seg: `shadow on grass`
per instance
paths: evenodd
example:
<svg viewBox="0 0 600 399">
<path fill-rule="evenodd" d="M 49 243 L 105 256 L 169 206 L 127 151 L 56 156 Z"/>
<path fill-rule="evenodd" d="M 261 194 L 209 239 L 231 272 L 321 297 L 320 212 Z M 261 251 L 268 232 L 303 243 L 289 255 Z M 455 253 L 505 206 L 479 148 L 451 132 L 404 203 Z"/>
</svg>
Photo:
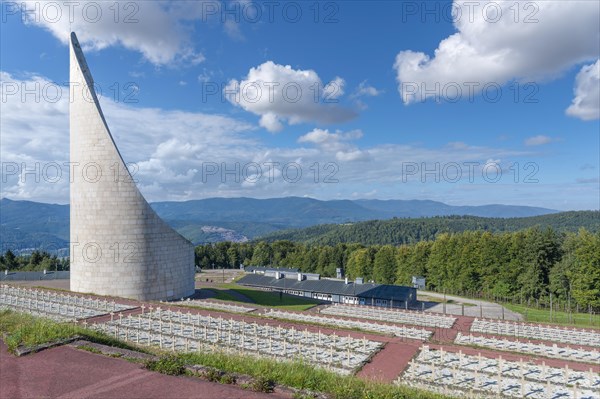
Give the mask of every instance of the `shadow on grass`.
<svg viewBox="0 0 600 399">
<path fill-rule="evenodd" d="M 202 288 L 202 290 L 209 290 L 213 295 L 211 298 L 221 300 L 242 303 L 289 310 L 303 311 L 323 303 L 323 302 L 282 293 L 257 290 L 250 288 L 231 284 L 227 284 L 221 287 Z"/>
<path fill-rule="evenodd" d="M 273 292 L 256 290 L 244 287 L 239 287 L 231 289 L 236 292 L 237 292 L 250 299 L 256 304 L 269 307 L 280 308 L 291 310 L 305 310 L 320 304 L 323 302 L 286 294 L 281 294 L 278 292 Z"/>
</svg>

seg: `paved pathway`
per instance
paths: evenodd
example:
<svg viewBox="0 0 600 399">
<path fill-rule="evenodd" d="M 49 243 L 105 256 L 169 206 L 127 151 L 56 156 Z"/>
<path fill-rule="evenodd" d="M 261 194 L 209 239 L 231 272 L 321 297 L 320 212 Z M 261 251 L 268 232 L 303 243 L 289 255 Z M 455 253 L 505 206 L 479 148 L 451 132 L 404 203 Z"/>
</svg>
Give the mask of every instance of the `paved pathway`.
<svg viewBox="0 0 600 399">
<path fill-rule="evenodd" d="M 388 342 L 383 350 L 379 352 L 372 358 L 370 363 L 366 364 L 357 374 L 358 377 L 366 379 L 384 382 L 393 382 L 409 363 L 412 358 L 416 355 L 420 347 L 420 342 Z"/>
<path fill-rule="evenodd" d="M 464 307 L 464 316 L 477 317 L 482 317 L 500 319 L 519 321 L 523 321 L 523 316 L 504 307 L 498 304 L 481 300 L 464 298 L 450 295 L 445 295 L 446 300 L 451 300 L 458 303 L 446 303 L 445 309 L 445 313 L 455 315 L 462 315 Z M 426 312 L 444 313 L 444 304 L 440 303 L 436 304 L 432 302 L 427 302 L 430 306 L 426 308 Z M 444 299 L 444 294 L 425 291 L 418 291 L 418 295 L 428 297 L 440 299 Z M 461 306 L 461 303 L 469 304 L 475 306 Z"/>
<path fill-rule="evenodd" d="M 443 343 L 453 343 L 459 331 L 464 334 L 469 334 L 471 326 L 474 320 L 473 318 L 462 316 L 457 316 L 457 319 L 451 329 L 441 328 L 435 329 L 431 341 Z"/>
<path fill-rule="evenodd" d="M 0 342 L 0 399 L 25 398 L 87 398 L 170 399 L 192 398 L 207 399 L 268 399 L 282 399 L 286 397 L 278 394 L 256 393 L 231 386 L 208 382 L 197 378 L 168 376 L 143 369 L 141 365 L 121 359 L 117 359 L 80 350 L 67 346 L 58 347 L 22 357 L 16 357 L 8 353 L 5 344 Z"/>
</svg>

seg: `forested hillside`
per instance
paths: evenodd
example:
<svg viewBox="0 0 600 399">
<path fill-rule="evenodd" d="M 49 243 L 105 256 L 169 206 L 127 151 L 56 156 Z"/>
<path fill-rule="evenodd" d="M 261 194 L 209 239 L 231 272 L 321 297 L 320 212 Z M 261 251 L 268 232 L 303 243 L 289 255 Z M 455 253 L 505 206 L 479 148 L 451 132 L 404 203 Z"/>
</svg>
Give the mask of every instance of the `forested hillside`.
<svg viewBox="0 0 600 399">
<path fill-rule="evenodd" d="M 158 202 L 150 204 L 158 215 L 193 243 L 203 243 L 225 241 L 244 241 L 285 229 L 300 228 L 323 224 L 355 222 L 396 217 L 424 217 L 450 215 L 469 215 L 491 217 L 520 217 L 556 213 L 556 210 L 535 207 L 508 205 L 452 206 L 440 202 L 419 200 L 332 200 L 326 201 L 301 197 L 285 197 L 265 199 L 243 198 L 214 198 L 176 202 Z M 0 201 L 0 238 L 3 250 L 11 249 L 17 253 L 40 249 L 63 255 L 68 254 L 69 228 L 69 205 L 48 204 L 26 201 L 14 201 L 4 197 Z"/>
<path fill-rule="evenodd" d="M 29 255 L 15 255 L 12 251 L 8 250 L 6 252 L 0 255 L 0 271 L 6 270 L 15 271 L 40 271 L 44 270 L 51 271 L 66 271 L 70 270 L 69 258 L 59 258 L 55 255 L 50 254 L 44 251 L 34 251 Z"/>
<path fill-rule="evenodd" d="M 493 232 L 504 232 L 515 231 L 536 226 L 543 228 L 550 227 L 558 232 L 576 232 L 580 227 L 596 233 L 600 228 L 600 211 L 575 211 L 546 215 L 522 218 L 486 218 L 470 216 L 450 216 L 410 219 L 377 220 L 350 224 L 334 225 L 322 225 L 301 229 L 288 230 L 277 232 L 263 236 L 259 239 L 270 242 L 284 240 L 324 245 L 334 245 L 338 243 L 360 243 L 364 245 L 389 244 L 396 245 L 419 242 L 425 240 L 432 240 L 441 233 L 452 233 L 477 230 Z"/>
<path fill-rule="evenodd" d="M 335 276 L 335 269 L 341 267 L 349 278 L 361 277 L 381 283 L 410 284 L 412 275 L 421 275 L 426 277 L 429 289 L 462 295 L 484 295 L 530 301 L 546 300 L 551 292 L 555 299 L 566 301 L 570 297 L 578 306 L 587 309 L 588 305 L 600 310 L 600 233 L 581 229 L 577 232 L 562 233 L 550 228 L 535 227 L 514 232 L 495 233 L 479 231 L 467 231 L 456 233 L 440 233 L 434 240 L 396 246 L 390 245 L 368 245 L 339 243 L 333 246 L 296 243 L 284 241 L 249 243 L 230 243 L 226 242 L 196 247 L 196 261 L 202 268 L 221 267 L 239 267 L 240 261 L 246 265 L 268 265 L 298 268 L 305 272 L 315 272 L 327 276 Z"/>
</svg>

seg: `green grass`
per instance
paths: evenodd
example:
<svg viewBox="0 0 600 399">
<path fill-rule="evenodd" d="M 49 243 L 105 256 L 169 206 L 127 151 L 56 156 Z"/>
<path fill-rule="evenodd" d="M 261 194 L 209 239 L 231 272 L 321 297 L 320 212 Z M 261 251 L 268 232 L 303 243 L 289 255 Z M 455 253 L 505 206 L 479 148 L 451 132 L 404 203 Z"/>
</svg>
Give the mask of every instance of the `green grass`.
<svg viewBox="0 0 600 399">
<path fill-rule="evenodd" d="M 353 376 L 343 376 L 300 362 L 279 362 L 269 359 L 261 359 L 218 353 L 196 353 L 178 355 L 187 364 L 198 364 L 215 368 L 226 372 L 243 374 L 258 378 L 261 382 L 270 381 L 283 385 L 296 388 L 329 394 L 334 399 L 440 399 L 445 397 L 440 395 L 406 387 L 389 384 L 365 381 Z"/>
<path fill-rule="evenodd" d="M 207 290 L 215 293 L 215 295 L 214 299 L 226 301 L 238 301 L 236 297 L 232 296 L 231 294 L 224 290 L 222 290 L 215 288 L 203 288 L 203 290 Z"/>
<path fill-rule="evenodd" d="M 523 315 L 526 321 L 531 322 L 539 322 L 563 325 L 583 327 L 589 327 L 596 328 L 600 327 L 600 315 L 592 315 L 591 322 L 589 313 L 574 313 L 571 315 L 573 322 L 570 322 L 568 313 L 560 311 L 552 311 L 552 319 L 551 321 L 550 311 L 546 309 L 536 309 L 521 305 L 516 305 L 507 303 L 502 305 L 508 309 Z"/>
<path fill-rule="evenodd" d="M 148 360 L 143 363 L 146 369 L 168 375 L 180 375 L 184 374 L 186 370 L 185 365 L 182 359 L 174 355 L 169 355 L 160 358 L 156 360 Z"/>
<path fill-rule="evenodd" d="M 237 286 L 231 289 L 251 299 L 254 303 L 258 305 L 289 310 L 303 311 L 311 308 L 319 304 L 320 302 L 310 299 L 283 294 L 281 298 L 278 292 L 273 292 L 256 290 L 244 287 Z"/>
<path fill-rule="evenodd" d="M 248 302 L 243 302 L 227 293 L 226 290 L 234 291 L 248 298 L 252 304 L 285 310 L 303 311 L 311 308 L 319 304 L 320 302 L 312 299 L 283 294 L 281 300 L 278 292 L 264 291 L 238 285 L 234 283 L 228 284 L 219 284 L 217 288 L 206 288 L 217 293 L 216 299 L 248 304 Z"/>
<path fill-rule="evenodd" d="M 33 347 L 46 343 L 69 338 L 77 335 L 90 341 L 112 346 L 128 349 L 141 350 L 102 333 L 90 330 L 76 324 L 70 323 L 61 323 L 48 319 L 36 317 L 22 313 L 6 310 L 0 311 L 0 334 L 4 336 L 4 340 L 10 352 L 14 352 L 18 346 Z"/>
</svg>

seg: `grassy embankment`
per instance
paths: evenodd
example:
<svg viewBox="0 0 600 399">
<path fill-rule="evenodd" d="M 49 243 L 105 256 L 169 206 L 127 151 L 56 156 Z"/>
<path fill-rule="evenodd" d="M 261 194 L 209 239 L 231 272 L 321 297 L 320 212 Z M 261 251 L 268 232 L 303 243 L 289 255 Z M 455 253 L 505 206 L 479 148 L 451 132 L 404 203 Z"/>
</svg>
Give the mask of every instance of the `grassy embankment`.
<svg viewBox="0 0 600 399">
<path fill-rule="evenodd" d="M 588 313 L 571 313 L 560 311 L 553 311 L 551 316 L 550 310 L 533 308 L 521 305 L 517 305 L 508 303 L 504 303 L 503 306 L 512 311 L 522 314 L 527 322 L 556 324 L 573 327 L 573 326 L 577 327 L 600 328 L 600 315 L 591 315 Z"/>
<path fill-rule="evenodd" d="M 79 336 L 90 341 L 112 346 L 128 349 L 135 349 L 133 346 L 113 338 L 105 334 L 88 329 L 73 323 L 62 323 L 54 321 L 50 319 L 35 317 L 27 314 L 14 312 L 7 310 L 0 310 L 0 334 L 4 339 L 9 351 L 14 352 L 18 346 L 33 347 L 43 344 L 70 338 L 75 336 Z"/>
</svg>

